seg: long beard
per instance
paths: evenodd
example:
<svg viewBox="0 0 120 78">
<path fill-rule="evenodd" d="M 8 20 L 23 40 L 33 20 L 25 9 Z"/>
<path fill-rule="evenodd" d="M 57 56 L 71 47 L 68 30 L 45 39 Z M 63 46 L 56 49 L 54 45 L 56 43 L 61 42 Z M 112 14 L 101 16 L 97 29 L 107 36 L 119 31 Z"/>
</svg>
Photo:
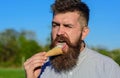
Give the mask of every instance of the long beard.
<svg viewBox="0 0 120 78">
<path fill-rule="evenodd" d="M 54 40 L 51 46 L 54 47 L 56 42 L 60 40 L 62 40 L 66 42 L 69 47 L 68 51 L 61 55 L 55 56 L 50 57 L 50 61 L 54 69 L 58 72 L 66 72 L 71 70 L 76 66 L 78 59 L 78 57 L 80 53 L 80 47 L 81 41 L 82 43 L 81 36 L 77 42 L 76 40 L 76 45 L 72 45 L 74 44 L 70 43 L 69 38 L 68 40 L 65 36 L 61 35 L 59 36 L 55 39 L 55 42 Z"/>
</svg>

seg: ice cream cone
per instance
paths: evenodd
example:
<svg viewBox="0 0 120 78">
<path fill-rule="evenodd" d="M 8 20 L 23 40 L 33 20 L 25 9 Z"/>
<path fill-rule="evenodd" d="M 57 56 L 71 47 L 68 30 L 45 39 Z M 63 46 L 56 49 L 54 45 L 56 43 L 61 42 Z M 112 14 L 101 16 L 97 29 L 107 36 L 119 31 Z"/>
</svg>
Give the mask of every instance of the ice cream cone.
<svg viewBox="0 0 120 78">
<path fill-rule="evenodd" d="M 50 50 L 46 53 L 46 56 L 54 56 L 58 55 L 63 54 L 62 47 L 62 45 L 57 45 L 57 46 Z"/>
</svg>

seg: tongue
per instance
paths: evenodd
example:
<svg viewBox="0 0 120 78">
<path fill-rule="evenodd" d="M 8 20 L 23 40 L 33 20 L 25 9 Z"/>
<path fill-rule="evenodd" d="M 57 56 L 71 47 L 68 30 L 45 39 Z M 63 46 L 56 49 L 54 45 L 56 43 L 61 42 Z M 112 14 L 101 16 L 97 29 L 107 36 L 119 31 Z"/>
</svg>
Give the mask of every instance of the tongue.
<svg viewBox="0 0 120 78">
<path fill-rule="evenodd" d="M 66 43 L 59 43 L 58 42 L 57 47 L 61 47 L 62 49 L 63 51 L 66 46 Z"/>
</svg>

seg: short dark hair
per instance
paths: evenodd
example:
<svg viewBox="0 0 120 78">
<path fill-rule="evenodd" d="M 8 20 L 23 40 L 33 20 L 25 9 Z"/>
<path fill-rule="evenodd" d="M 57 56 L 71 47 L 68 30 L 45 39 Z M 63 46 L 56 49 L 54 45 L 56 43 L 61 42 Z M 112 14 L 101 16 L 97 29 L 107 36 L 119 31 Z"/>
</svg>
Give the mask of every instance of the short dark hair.
<svg viewBox="0 0 120 78">
<path fill-rule="evenodd" d="M 79 0 L 56 0 L 54 4 L 52 4 L 51 9 L 52 7 L 53 17 L 55 14 L 62 13 L 71 12 L 78 11 L 85 19 L 88 25 L 89 17 L 89 9 L 87 5 L 83 2 L 82 2 Z"/>
</svg>

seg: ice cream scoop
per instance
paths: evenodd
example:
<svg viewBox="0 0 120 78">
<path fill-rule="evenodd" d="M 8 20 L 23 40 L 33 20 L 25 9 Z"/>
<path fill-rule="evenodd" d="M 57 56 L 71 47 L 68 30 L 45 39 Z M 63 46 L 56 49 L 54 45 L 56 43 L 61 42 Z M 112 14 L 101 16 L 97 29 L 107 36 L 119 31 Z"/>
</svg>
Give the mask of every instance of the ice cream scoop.
<svg viewBox="0 0 120 78">
<path fill-rule="evenodd" d="M 58 55 L 63 54 L 62 47 L 63 49 L 63 45 L 62 44 L 58 44 L 57 46 L 50 50 L 46 53 L 46 56 L 54 56 Z"/>
</svg>

